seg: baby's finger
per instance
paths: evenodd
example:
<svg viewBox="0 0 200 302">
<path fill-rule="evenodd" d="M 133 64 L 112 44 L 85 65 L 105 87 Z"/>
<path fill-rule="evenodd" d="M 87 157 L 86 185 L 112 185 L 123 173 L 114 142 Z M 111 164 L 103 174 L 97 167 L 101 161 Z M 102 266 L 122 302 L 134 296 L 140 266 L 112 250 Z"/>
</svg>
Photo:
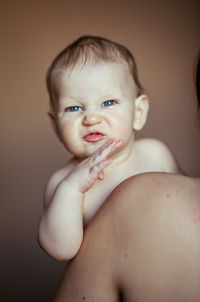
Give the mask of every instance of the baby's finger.
<svg viewBox="0 0 200 302">
<path fill-rule="evenodd" d="M 112 152 L 118 148 L 122 143 L 122 141 L 118 140 L 119 141 L 115 141 L 115 143 L 112 147 L 112 151 L 111 149 Z"/>
<path fill-rule="evenodd" d="M 91 167 L 89 171 L 92 178 L 96 178 L 96 180 L 99 176 L 99 173 L 107 166 L 112 163 L 112 159 L 105 159 L 107 160 L 103 160 L 99 162 L 95 165 L 92 167 Z"/>
<path fill-rule="evenodd" d="M 113 144 L 114 146 L 115 141 L 114 140 L 110 140 L 108 141 L 99 148 L 94 155 L 94 157 L 100 154 L 102 154 L 105 149 L 110 148 Z"/>
<path fill-rule="evenodd" d="M 102 171 L 104 170 L 100 171 L 98 175 L 98 178 L 101 182 L 104 178 L 104 171 Z"/>
<path fill-rule="evenodd" d="M 121 141 L 110 140 L 110 141 L 105 144 L 99 149 L 95 155 L 94 160 L 97 159 L 97 160 L 101 160 L 108 157 L 111 153 L 112 152 L 118 148 L 121 144 Z"/>
</svg>

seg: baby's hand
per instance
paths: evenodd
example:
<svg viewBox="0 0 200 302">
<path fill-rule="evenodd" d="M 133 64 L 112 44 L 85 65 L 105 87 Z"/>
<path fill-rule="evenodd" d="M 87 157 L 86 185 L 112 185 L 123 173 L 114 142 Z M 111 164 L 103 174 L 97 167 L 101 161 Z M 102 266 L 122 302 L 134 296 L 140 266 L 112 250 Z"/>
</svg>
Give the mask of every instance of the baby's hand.
<svg viewBox="0 0 200 302">
<path fill-rule="evenodd" d="M 102 180 L 104 179 L 104 173 L 103 169 L 112 163 L 112 159 L 107 159 L 108 156 L 121 145 L 121 141 L 117 141 L 111 140 L 104 144 L 104 145 L 88 158 L 84 160 L 70 172 L 66 179 L 68 181 L 77 187 L 80 192 L 84 193 L 90 189 L 96 181 L 97 179 Z"/>
</svg>

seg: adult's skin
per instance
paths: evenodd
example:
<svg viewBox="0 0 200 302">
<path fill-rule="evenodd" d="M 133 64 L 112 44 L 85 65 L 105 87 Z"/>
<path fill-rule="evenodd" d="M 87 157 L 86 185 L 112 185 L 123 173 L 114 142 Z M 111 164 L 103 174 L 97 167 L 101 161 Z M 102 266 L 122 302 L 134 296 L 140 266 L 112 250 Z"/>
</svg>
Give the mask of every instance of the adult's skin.
<svg viewBox="0 0 200 302">
<path fill-rule="evenodd" d="M 62 280 L 54 301 L 59 302 L 70 301 L 111 302 L 120 301 L 120 296 L 125 301 L 143 302 L 168 301 L 200 302 L 200 180 L 177 175 L 157 173 L 148 173 L 136 176 L 125 181 L 114 191 L 93 220 L 86 231 L 83 244 L 78 254 L 67 268 Z"/>
<path fill-rule="evenodd" d="M 53 302 L 76 302 L 80 301 L 99 302 L 115 302 L 119 301 L 142 302 L 170 302 L 200 302 L 200 180 L 183 176 L 164 173 L 145 173 L 129 178 L 116 188 L 104 204 L 86 230 L 82 246 L 78 254 L 69 264 L 64 274 L 54 298 Z"/>
</svg>

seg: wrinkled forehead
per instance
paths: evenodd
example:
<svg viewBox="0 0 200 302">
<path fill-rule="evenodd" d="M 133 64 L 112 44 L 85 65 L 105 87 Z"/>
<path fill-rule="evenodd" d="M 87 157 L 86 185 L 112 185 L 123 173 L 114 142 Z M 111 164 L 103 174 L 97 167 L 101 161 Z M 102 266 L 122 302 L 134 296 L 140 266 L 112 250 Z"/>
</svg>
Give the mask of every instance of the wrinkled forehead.
<svg viewBox="0 0 200 302">
<path fill-rule="evenodd" d="M 97 82 L 102 83 L 106 86 L 106 80 L 108 84 L 124 85 L 125 83 L 130 84 L 135 86 L 135 84 L 131 74 L 129 70 L 128 64 L 124 62 L 102 62 L 96 63 L 92 62 L 85 64 L 81 61 L 72 68 L 58 68 L 53 71 L 52 76 L 52 80 L 51 80 L 54 92 L 60 90 L 61 90 L 65 87 L 67 83 L 73 83 L 78 85 L 82 83 L 93 82 Z"/>
</svg>

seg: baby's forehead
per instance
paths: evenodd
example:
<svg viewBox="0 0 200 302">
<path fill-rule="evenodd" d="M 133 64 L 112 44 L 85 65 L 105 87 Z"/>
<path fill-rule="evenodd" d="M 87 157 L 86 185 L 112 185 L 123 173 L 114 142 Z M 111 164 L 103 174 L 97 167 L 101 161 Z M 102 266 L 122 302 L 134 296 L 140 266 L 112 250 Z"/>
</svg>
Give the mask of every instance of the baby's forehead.
<svg viewBox="0 0 200 302">
<path fill-rule="evenodd" d="M 68 97 L 76 97 L 77 99 L 85 97 L 97 99 L 101 96 L 102 98 L 106 96 L 113 97 L 122 97 L 129 94 L 132 96 L 136 94 L 137 88 L 129 71 L 128 66 L 121 63 L 106 63 L 80 66 L 80 65 L 75 68 L 70 69 L 72 70 L 62 69 L 56 70 L 54 77 L 54 83 L 53 94 L 56 99 L 60 99 Z"/>
<path fill-rule="evenodd" d="M 53 71 L 52 76 L 52 83 L 57 86 L 57 85 L 61 85 L 69 80 L 82 81 L 83 77 L 86 80 L 92 80 L 96 79 L 97 80 L 101 77 L 109 78 L 118 79 L 116 78 L 126 79 L 131 78 L 132 81 L 134 81 L 129 69 L 128 65 L 127 63 L 122 61 L 112 62 L 105 62 L 101 61 L 97 63 L 91 62 L 84 64 L 83 62 L 79 62 L 75 65 L 68 68 L 62 67 L 64 68 L 57 68 Z"/>
</svg>

